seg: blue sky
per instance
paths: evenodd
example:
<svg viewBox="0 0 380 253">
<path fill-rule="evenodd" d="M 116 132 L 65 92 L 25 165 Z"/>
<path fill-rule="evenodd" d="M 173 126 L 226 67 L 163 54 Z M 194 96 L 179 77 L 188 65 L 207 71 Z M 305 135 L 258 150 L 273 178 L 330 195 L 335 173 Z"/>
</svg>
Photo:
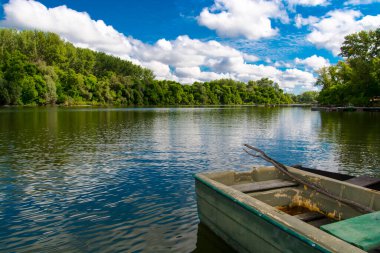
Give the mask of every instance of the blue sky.
<svg viewBox="0 0 380 253">
<path fill-rule="evenodd" d="M 339 47 L 345 35 L 362 30 L 368 30 L 380 27 L 380 0 L 347 0 L 343 1 L 323 0 L 182 0 L 97 1 L 73 0 L 68 1 L 54 0 L 11 0 L 2 2 L 2 20 L 0 26 L 21 29 L 35 29 L 54 32 L 78 46 L 106 52 L 134 62 L 153 70 L 157 78 L 174 80 L 185 83 L 223 78 L 230 78 L 245 81 L 268 77 L 276 81 L 287 91 L 298 93 L 305 90 L 315 89 L 314 85 L 317 68 L 336 63 L 339 59 Z"/>
</svg>

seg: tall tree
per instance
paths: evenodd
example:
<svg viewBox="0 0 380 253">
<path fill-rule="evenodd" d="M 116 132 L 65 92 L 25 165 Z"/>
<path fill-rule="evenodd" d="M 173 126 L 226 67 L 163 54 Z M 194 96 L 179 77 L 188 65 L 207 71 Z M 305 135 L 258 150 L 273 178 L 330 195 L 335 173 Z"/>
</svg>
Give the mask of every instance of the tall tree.
<svg viewBox="0 0 380 253">
<path fill-rule="evenodd" d="M 380 56 L 380 28 L 374 31 L 363 31 L 346 36 L 343 44 L 341 48 L 341 56 L 344 57 L 344 61 L 339 61 L 337 65 L 323 68 L 319 72 L 319 76 L 315 85 L 323 86 L 319 96 L 318 101 L 323 104 L 345 105 L 349 104 L 365 106 L 370 105 L 374 97 L 380 96 L 380 72 L 379 68 Z"/>
</svg>

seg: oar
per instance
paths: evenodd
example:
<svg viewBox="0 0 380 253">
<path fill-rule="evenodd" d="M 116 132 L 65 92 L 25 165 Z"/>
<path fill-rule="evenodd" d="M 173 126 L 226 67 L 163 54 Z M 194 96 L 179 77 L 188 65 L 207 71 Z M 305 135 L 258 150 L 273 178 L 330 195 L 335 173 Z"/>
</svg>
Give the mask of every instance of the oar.
<svg viewBox="0 0 380 253">
<path fill-rule="evenodd" d="M 261 150 L 255 147 L 251 146 L 247 144 L 244 144 L 244 146 L 251 150 L 255 151 L 256 153 L 251 152 L 246 149 L 244 149 L 245 152 L 254 157 L 260 158 L 270 163 L 276 168 L 291 178 L 295 181 L 312 189 L 339 202 L 344 203 L 356 209 L 361 212 L 366 213 L 370 213 L 375 211 L 372 209 L 361 204 L 354 202 L 354 201 L 337 196 L 329 192 L 317 185 L 313 183 L 300 178 L 299 178 L 288 171 L 288 169 L 282 164 L 273 159 L 267 155 Z"/>
</svg>

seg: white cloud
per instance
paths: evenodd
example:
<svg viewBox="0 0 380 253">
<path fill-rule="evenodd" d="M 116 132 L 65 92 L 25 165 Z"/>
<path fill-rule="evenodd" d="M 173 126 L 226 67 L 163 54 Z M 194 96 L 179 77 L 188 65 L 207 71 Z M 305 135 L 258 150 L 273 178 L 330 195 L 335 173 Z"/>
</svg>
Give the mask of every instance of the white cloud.
<svg viewBox="0 0 380 253">
<path fill-rule="evenodd" d="M 295 88 L 296 87 L 301 87 L 305 89 L 311 89 L 314 85 L 316 80 L 314 76 L 309 72 L 304 71 L 294 68 L 292 69 L 288 69 L 284 71 L 282 75 L 281 82 L 283 87 L 291 90 Z"/>
<path fill-rule="evenodd" d="M 366 4 L 379 3 L 380 1 L 380 0 L 350 0 L 348 1 L 347 1 L 343 4 L 346 5 L 362 5 Z"/>
<path fill-rule="evenodd" d="M 226 78 L 232 78 L 234 77 L 227 73 L 226 74 L 207 71 L 201 71 L 201 69 L 200 68 L 195 66 L 195 67 L 176 68 L 175 72 L 177 77 L 184 78 L 187 84 L 188 83 L 192 83 L 196 81 L 206 81 L 219 79 Z"/>
<path fill-rule="evenodd" d="M 159 39 L 155 44 L 147 44 L 134 38 L 125 36 L 106 24 L 102 20 L 95 21 L 86 13 L 76 11 L 64 6 L 48 8 L 36 1 L 30 0 L 12 0 L 4 6 L 5 20 L 1 21 L 0 26 L 12 27 L 19 29 L 35 29 L 57 33 L 62 37 L 76 45 L 115 55 L 146 67 L 153 70 L 158 79 L 166 79 L 178 81 L 184 83 L 192 83 L 196 81 L 206 81 L 214 79 L 227 78 L 244 81 L 253 80 L 268 77 L 279 83 L 281 87 L 290 90 L 297 87 L 312 87 L 315 80 L 311 73 L 292 68 L 284 70 L 280 70 L 272 66 L 252 64 L 259 59 L 253 55 L 247 54 L 213 40 L 204 42 L 185 35 L 179 36 L 174 40 Z"/>
<path fill-rule="evenodd" d="M 314 16 L 310 16 L 306 18 L 303 18 L 301 14 L 297 14 L 295 17 L 295 26 L 298 28 L 302 28 L 300 27 L 305 26 L 317 23 L 319 20 L 319 18 Z"/>
<path fill-rule="evenodd" d="M 243 56 L 244 60 L 248 61 L 249 62 L 255 62 L 259 60 L 259 58 L 257 56 L 244 53 Z"/>
<path fill-rule="evenodd" d="M 294 64 L 289 62 L 283 61 L 276 61 L 274 64 L 275 67 L 279 67 L 292 68 L 294 67 Z"/>
<path fill-rule="evenodd" d="M 153 61 L 145 62 L 143 65 L 147 68 L 151 70 L 156 74 L 158 79 L 166 79 L 178 81 L 178 78 L 172 74 L 169 65 L 165 64 L 164 64 L 158 61 L 152 60 Z"/>
<path fill-rule="evenodd" d="M 298 5 L 303 6 L 325 6 L 330 4 L 331 3 L 327 0 L 287 0 L 289 6 L 294 6 Z"/>
<path fill-rule="evenodd" d="M 309 68 L 312 70 L 316 71 L 323 67 L 331 65 L 328 59 L 326 59 L 323 57 L 315 55 L 312 56 L 304 59 L 296 58 L 295 59 L 295 63 L 298 65 L 303 65 L 307 67 L 305 68 Z"/>
<path fill-rule="evenodd" d="M 213 40 L 205 42 L 195 39 L 191 39 L 186 35 L 177 37 L 174 41 L 168 41 L 164 39 L 159 40 L 156 44 L 152 45 L 144 44 L 136 48 L 132 55 L 144 61 L 149 61 L 153 59 L 169 65 L 172 65 L 178 67 L 204 66 L 211 67 L 226 58 L 238 58 L 242 60 L 257 61 L 258 59 L 256 56 L 245 54 L 231 47 L 223 45 L 218 42 Z M 162 50 L 162 44 L 165 44 L 165 50 Z"/>
<path fill-rule="evenodd" d="M 10 3 L 4 5 L 4 11 L 6 15 L 6 20 L 1 22 L 1 26 L 12 27 L 16 27 L 22 29 L 39 29 L 45 31 L 54 31 L 73 43 L 85 47 L 91 48 L 95 50 L 104 51 L 106 50 L 111 53 L 116 53 L 122 51 L 127 54 L 132 49 L 131 41 L 122 34 L 118 32 L 111 26 L 106 25 L 102 20 L 92 20 L 88 14 L 84 12 L 80 12 L 70 9 L 65 6 L 61 6 L 54 8 L 48 8 L 36 1 L 16 0 L 10 0 Z"/>
<path fill-rule="evenodd" d="M 318 22 L 311 25 L 312 32 L 307 36 L 307 40 L 314 44 L 318 47 L 327 49 L 331 51 L 334 55 L 338 55 L 340 51 L 341 46 L 344 41 L 344 37 L 349 34 L 357 32 L 363 30 L 369 30 L 378 28 L 380 21 L 380 14 L 376 16 L 372 16 L 368 15 L 363 17 L 363 15 L 361 12 L 353 10 L 336 10 L 327 13 L 327 15 Z"/>
<path fill-rule="evenodd" d="M 156 44 L 157 44 L 158 47 L 166 51 L 169 51 L 173 49 L 171 43 L 168 41 L 164 39 L 159 39 L 161 40 L 158 40 Z"/>
<path fill-rule="evenodd" d="M 271 37 L 277 35 L 278 29 L 272 27 L 271 19 L 279 19 L 285 23 L 289 22 L 287 14 L 284 10 L 280 1 L 273 0 L 269 1 L 261 0 L 215 0 L 214 5 L 208 8 L 203 9 L 198 18 L 198 23 L 216 31 L 219 35 L 229 37 L 237 37 L 242 36 L 252 40 L 256 40 L 262 38 Z"/>
</svg>

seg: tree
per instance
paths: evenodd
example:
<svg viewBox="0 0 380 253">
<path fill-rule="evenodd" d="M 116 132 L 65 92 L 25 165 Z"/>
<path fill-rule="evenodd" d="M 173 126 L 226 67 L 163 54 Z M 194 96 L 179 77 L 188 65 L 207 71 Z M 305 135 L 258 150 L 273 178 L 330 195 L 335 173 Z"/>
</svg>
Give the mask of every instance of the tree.
<svg viewBox="0 0 380 253">
<path fill-rule="evenodd" d="M 319 94 L 319 92 L 315 91 L 306 91 L 296 97 L 296 101 L 300 103 L 305 103 L 309 104 L 311 103 L 315 103 L 317 102 L 317 98 Z"/>
<path fill-rule="evenodd" d="M 161 80 L 156 80 L 152 71 L 122 59 L 99 52 L 76 47 L 72 44 L 63 40 L 56 34 L 37 31 L 19 31 L 7 29 L 0 29 L 0 105 L 9 104 L 79 104 L 83 103 L 100 104 L 157 105 L 232 104 L 271 104 L 288 103 L 292 101 L 289 95 L 283 93 L 278 84 L 268 78 L 264 78 L 246 83 L 230 79 L 223 79 L 206 82 L 196 82 L 192 85 L 183 85 L 175 81 Z M 379 76 L 374 73 L 374 78 Z"/>
<path fill-rule="evenodd" d="M 345 60 L 339 62 L 335 65 L 323 68 L 317 73 L 319 74 L 316 85 L 323 87 L 317 100 L 322 104 L 347 105 L 349 104 L 363 106 L 367 106 L 371 104 L 371 99 L 380 95 L 380 72 L 379 68 L 380 54 L 380 28 L 374 31 L 363 31 L 346 36 L 343 44 L 341 48 L 341 55 Z"/>
<path fill-rule="evenodd" d="M 380 57 L 380 27 L 376 30 L 372 31 L 363 31 L 346 36 L 342 46 L 340 55 L 345 58 L 350 62 L 351 60 L 360 59 L 361 61 L 365 61 L 369 62 L 375 58 Z"/>
</svg>

